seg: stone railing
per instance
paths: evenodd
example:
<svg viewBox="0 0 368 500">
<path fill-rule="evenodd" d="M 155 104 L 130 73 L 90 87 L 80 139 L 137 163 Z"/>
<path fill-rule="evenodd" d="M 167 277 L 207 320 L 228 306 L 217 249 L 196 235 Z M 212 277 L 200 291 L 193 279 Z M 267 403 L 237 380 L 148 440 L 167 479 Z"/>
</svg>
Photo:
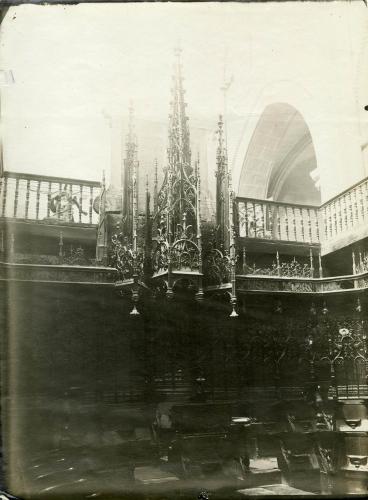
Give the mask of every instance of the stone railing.
<svg viewBox="0 0 368 500">
<path fill-rule="evenodd" d="M 368 236 L 368 177 L 322 205 L 319 210 L 321 224 L 323 227 L 323 232 L 321 235 L 322 253 L 327 253 L 347 245 L 355 241 L 358 241 Z"/>
<path fill-rule="evenodd" d="M 64 223 L 82 225 L 98 225 L 98 210 L 99 206 L 98 199 L 101 187 L 99 182 L 72 179 L 10 172 L 5 172 L 0 181 L 0 218 L 29 221 L 35 221 L 50 224 Z"/>
<path fill-rule="evenodd" d="M 237 215 L 236 226 L 237 233 L 240 238 L 261 239 L 299 243 L 321 244 L 322 255 L 368 236 L 368 177 L 319 207 L 236 197 L 236 211 Z"/>
<path fill-rule="evenodd" d="M 362 225 L 367 224 L 368 218 L 368 178 L 364 180 L 345 191 L 320 207 L 320 212 L 323 223 L 323 239 L 328 240 L 337 236 L 340 234 Z"/>
<path fill-rule="evenodd" d="M 237 232 L 240 238 L 256 238 L 294 242 L 313 243 L 319 243 L 320 239 L 320 231 L 319 224 L 318 207 L 275 202 L 251 199 L 247 198 L 237 198 L 236 202 L 237 206 Z"/>
</svg>

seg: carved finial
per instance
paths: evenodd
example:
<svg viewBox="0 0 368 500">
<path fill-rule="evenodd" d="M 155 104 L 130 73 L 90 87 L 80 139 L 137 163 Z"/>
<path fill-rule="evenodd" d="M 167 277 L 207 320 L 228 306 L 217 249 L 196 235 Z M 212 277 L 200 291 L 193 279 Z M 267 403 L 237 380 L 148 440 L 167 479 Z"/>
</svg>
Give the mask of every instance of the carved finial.
<svg viewBox="0 0 368 500">
<path fill-rule="evenodd" d="M 198 150 L 197 155 L 195 162 L 194 169 L 195 167 L 194 173 L 195 179 L 198 180 L 199 176 L 199 172 L 200 172 L 199 168 L 200 162 L 200 155 Z"/>
<path fill-rule="evenodd" d="M 280 264 L 279 253 L 277 249 L 276 254 L 276 262 L 278 275 L 280 275 Z"/>
<path fill-rule="evenodd" d="M 309 250 L 310 264 L 310 275 L 313 279 L 314 274 L 314 270 L 313 253 L 311 246 Z M 294 258 L 295 260 L 295 257 Z"/>
<path fill-rule="evenodd" d="M 63 248 L 63 234 L 61 231 L 59 234 L 59 264 L 62 264 L 63 262 L 63 255 L 64 257 Z"/>
<path fill-rule="evenodd" d="M 130 315 L 137 316 L 135 315 L 140 315 L 139 311 L 138 311 L 136 306 L 134 303 L 132 311 L 131 310 Z"/>
<path fill-rule="evenodd" d="M 235 318 L 233 317 L 238 317 L 238 313 L 236 311 L 236 303 L 232 303 L 232 311 L 230 315 L 230 317 Z"/>
<path fill-rule="evenodd" d="M 322 278 L 323 276 L 323 271 L 322 262 L 321 253 L 320 251 L 318 256 L 319 266 L 319 277 Z"/>
<path fill-rule="evenodd" d="M 353 273 L 355 276 L 356 272 L 356 268 L 355 253 L 353 249 L 352 251 L 352 265 Z"/>
<path fill-rule="evenodd" d="M 158 163 L 157 158 L 155 158 L 154 163 L 154 181 L 157 186 L 158 180 Z"/>
<path fill-rule="evenodd" d="M 160 225 L 163 227 L 165 223 L 165 216 L 163 212 L 161 214 L 160 221 Z"/>
<path fill-rule="evenodd" d="M 323 304 L 322 314 L 325 315 L 327 315 L 329 311 L 327 307 L 326 301 L 324 301 Z"/>
<path fill-rule="evenodd" d="M 223 120 L 222 115 L 219 115 L 218 127 L 217 132 L 218 137 L 217 156 L 217 164 L 218 170 L 222 169 L 223 171 L 224 167 L 224 163 L 226 162 L 226 151 L 224 145 L 224 135 Z"/>
<path fill-rule="evenodd" d="M 244 245 L 242 252 L 242 256 L 243 260 L 242 265 L 243 263 L 243 274 L 246 274 L 247 263 L 246 254 L 246 248 Z"/>
</svg>

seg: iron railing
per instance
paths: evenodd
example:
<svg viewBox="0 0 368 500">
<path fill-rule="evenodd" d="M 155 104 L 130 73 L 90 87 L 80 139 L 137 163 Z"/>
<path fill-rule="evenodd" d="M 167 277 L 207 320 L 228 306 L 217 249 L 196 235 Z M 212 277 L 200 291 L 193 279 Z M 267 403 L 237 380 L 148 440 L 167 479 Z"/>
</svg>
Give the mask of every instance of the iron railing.
<svg viewBox="0 0 368 500">
<path fill-rule="evenodd" d="M 116 280 L 116 269 L 100 266 L 58 265 L 32 264 L 11 263 L 7 262 L 0 262 L 0 281 L 35 282 L 56 283 L 60 282 L 65 283 L 91 284 L 95 285 L 99 284 L 104 285 L 113 286 Z"/>
<path fill-rule="evenodd" d="M 317 278 L 270 276 L 249 274 L 237 276 L 237 287 L 238 291 L 249 292 L 280 292 L 303 293 L 315 293 L 340 292 L 364 290 L 368 288 L 368 272 L 358 274 L 335 277 Z"/>
</svg>

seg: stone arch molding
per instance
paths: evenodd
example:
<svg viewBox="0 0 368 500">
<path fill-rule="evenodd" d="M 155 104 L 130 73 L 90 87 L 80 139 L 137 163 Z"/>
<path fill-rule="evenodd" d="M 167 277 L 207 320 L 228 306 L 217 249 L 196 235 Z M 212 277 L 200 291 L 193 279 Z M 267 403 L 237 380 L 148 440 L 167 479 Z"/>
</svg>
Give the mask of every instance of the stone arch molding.
<svg viewBox="0 0 368 500">
<path fill-rule="evenodd" d="M 237 131 L 237 143 L 233 143 L 233 154 L 230 158 L 232 169 L 234 191 L 237 195 L 266 199 L 273 166 L 271 157 L 269 160 L 269 165 L 260 175 L 258 185 L 260 189 L 254 189 L 247 185 L 247 180 L 251 174 L 249 156 L 253 138 L 257 135 L 257 129 L 264 115 L 271 106 L 285 106 L 285 108 L 294 109 L 302 118 L 310 135 L 314 150 L 316 165 L 319 171 L 322 186 L 321 191 L 322 201 L 329 196 L 329 189 L 324 189 L 325 183 L 329 175 L 328 166 L 332 164 L 336 166 L 339 161 L 339 152 L 335 144 L 339 144 L 338 131 L 336 126 L 337 120 L 331 120 L 331 115 L 335 116 L 334 110 L 329 108 L 329 99 L 321 99 L 321 96 L 316 97 L 310 94 L 302 84 L 286 81 L 281 81 L 265 86 L 259 94 L 253 98 L 254 105 L 248 108 L 248 112 L 243 113 L 246 117 Z M 229 136 L 231 136 L 231 124 L 229 124 Z M 253 173 L 257 166 L 253 165 Z M 303 140 L 308 140 L 305 136 Z"/>
</svg>

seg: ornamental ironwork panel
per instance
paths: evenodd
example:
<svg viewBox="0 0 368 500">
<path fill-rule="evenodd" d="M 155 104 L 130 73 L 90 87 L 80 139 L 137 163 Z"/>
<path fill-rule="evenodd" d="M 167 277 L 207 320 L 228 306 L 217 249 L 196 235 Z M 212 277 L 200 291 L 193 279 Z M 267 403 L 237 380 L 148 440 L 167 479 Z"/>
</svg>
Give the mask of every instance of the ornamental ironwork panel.
<svg viewBox="0 0 368 500">
<path fill-rule="evenodd" d="M 207 252 L 204 257 L 203 263 L 204 281 L 206 285 L 220 285 L 230 283 L 231 277 L 231 264 L 229 255 L 224 255 L 221 251 L 216 248 L 213 248 Z"/>
</svg>

